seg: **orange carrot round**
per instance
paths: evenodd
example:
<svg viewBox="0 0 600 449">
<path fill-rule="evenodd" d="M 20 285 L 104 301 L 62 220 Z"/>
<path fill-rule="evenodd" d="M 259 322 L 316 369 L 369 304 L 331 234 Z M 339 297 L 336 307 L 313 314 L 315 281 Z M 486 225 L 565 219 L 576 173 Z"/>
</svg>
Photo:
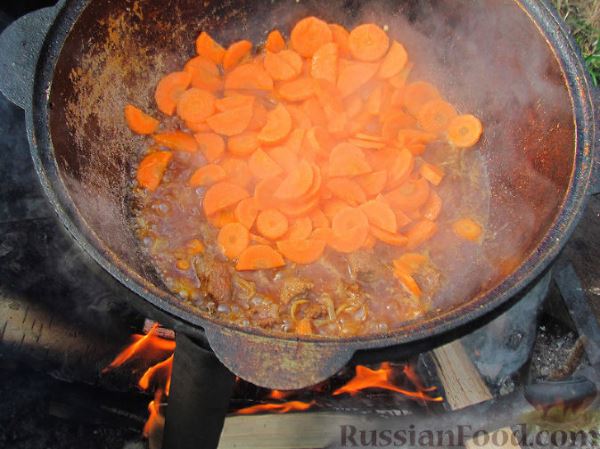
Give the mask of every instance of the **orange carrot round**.
<svg viewBox="0 0 600 449">
<path fill-rule="evenodd" d="M 277 268 L 285 265 L 285 261 L 280 253 L 269 246 L 265 245 L 252 245 L 245 249 L 238 258 L 238 261 L 236 265 L 236 270 L 241 271 L 246 271 Z"/>
<path fill-rule="evenodd" d="M 236 220 L 246 227 L 247 229 L 251 229 L 255 221 L 258 214 L 258 206 L 255 198 L 250 197 L 240 201 L 237 205 L 235 209 L 234 213 Z"/>
<path fill-rule="evenodd" d="M 281 167 L 266 153 L 261 149 L 257 149 L 249 159 L 248 164 L 250 170 L 255 178 L 260 179 L 268 179 L 280 175 L 283 171 Z"/>
<path fill-rule="evenodd" d="M 375 63 L 348 61 L 345 65 L 340 65 L 337 86 L 343 98 L 352 94 L 369 82 L 374 77 L 377 72 L 379 65 Z"/>
<path fill-rule="evenodd" d="M 388 50 L 389 46 L 389 39 L 386 33 L 378 26 L 374 24 L 362 24 L 353 29 L 350 33 L 349 40 L 349 48 L 354 58 L 361 61 L 370 62 L 377 61 L 383 57 Z"/>
<path fill-rule="evenodd" d="M 250 95 L 234 94 L 236 95 L 231 95 L 215 100 L 215 107 L 217 111 L 222 112 L 234 109 L 245 107 L 250 107 L 254 105 L 255 101 L 255 97 Z"/>
<path fill-rule="evenodd" d="M 376 226 L 371 226 L 370 231 L 373 236 L 378 240 L 389 245 L 395 246 L 402 247 L 406 246 L 409 240 L 405 235 L 397 233 L 393 233 L 382 229 Z"/>
<path fill-rule="evenodd" d="M 366 159 L 362 150 L 353 145 L 346 143 L 341 143 L 332 149 L 330 155 L 329 160 L 330 170 L 329 174 L 331 177 L 342 176 L 355 176 L 370 173 L 372 169 Z"/>
<path fill-rule="evenodd" d="M 292 120 L 290 114 L 286 108 L 282 103 L 279 103 L 273 110 L 268 113 L 267 118 L 267 123 L 259 133 L 258 136 L 259 141 L 265 144 L 275 144 L 281 141 L 287 137 L 291 131 L 292 127 Z"/>
<path fill-rule="evenodd" d="M 440 97 L 439 91 L 432 84 L 422 81 L 418 81 L 407 85 L 403 92 L 403 104 L 407 111 L 414 116 L 417 117 L 422 107 L 430 101 L 439 99 Z"/>
<path fill-rule="evenodd" d="M 225 80 L 225 89 L 230 90 L 269 91 L 273 90 L 273 80 L 265 70 L 257 65 L 258 64 L 246 63 L 238 66 L 228 73 Z"/>
<path fill-rule="evenodd" d="M 247 188 L 253 182 L 253 177 L 246 160 L 234 157 L 227 157 L 220 164 L 227 174 L 228 181 L 243 188 Z"/>
<path fill-rule="evenodd" d="M 254 192 L 254 198 L 256 199 L 256 203 L 259 210 L 264 210 L 277 207 L 278 205 L 278 200 L 274 197 L 274 193 L 280 185 L 282 180 L 281 177 L 265 178 L 256 184 Z"/>
<path fill-rule="evenodd" d="M 159 121 L 150 116 L 135 106 L 129 104 L 125 106 L 124 113 L 127 124 L 131 131 L 135 132 L 137 134 L 144 135 L 153 134 L 159 126 Z"/>
<path fill-rule="evenodd" d="M 258 133 L 250 131 L 246 131 L 241 134 L 234 136 L 229 137 L 227 147 L 228 151 L 232 154 L 236 156 L 244 157 L 250 155 L 259 147 Z"/>
<path fill-rule="evenodd" d="M 472 241 L 476 241 L 480 240 L 483 230 L 482 226 L 474 220 L 469 218 L 464 218 L 456 221 L 452 224 L 452 228 L 454 233 L 458 236 L 466 240 Z"/>
<path fill-rule="evenodd" d="M 225 150 L 225 143 L 222 137 L 217 134 L 213 133 L 203 133 L 194 133 L 194 137 L 201 151 L 209 162 L 213 162 L 221 158 Z"/>
<path fill-rule="evenodd" d="M 432 100 L 424 105 L 418 113 L 417 117 L 420 127 L 424 130 L 433 133 L 441 133 L 446 131 L 450 123 L 457 115 L 456 109 L 451 104 L 441 100 Z"/>
<path fill-rule="evenodd" d="M 207 186 L 211 185 L 217 182 L 222 180 L 226 178 L 226 173 L 224 169 L 220 166 L 215 164 L 207 164 L 197 169 L 190 178 L 187 184 L 192 187 Z"/>
<path fill-rule="evenodd" d="M 293 50 L 283 50 L 276 53 L 267 52 L 264 59 L 264 65 L 265 69 L 274 80 L 285 81 L 289 81 L 295 79 L 301 74 L 303 62 L 301 56 Z"/>
<path fill-rule="evenodd" d="M 443 204 L 441 198 L 436 192 L 432 190 L 426 203 L 422 208 L 422 212 L 423 218 L 434 221 L 438 218 L 441 212 Z"/>
<path fill-rule="evenodd" d="M 177 114 L 182 120 L 196 123 L 201 122 L 214 113 L 215 109 L 215 97 L 209 91 L 196 88 L 191 88 L 184 92 L 179 98 L 177 105 Z"/>
<path fill-rule="evenodd" d="M 376 199 L 368 201 L 360 205 L 360 208 L 367 217 L 370 223 L 378 228 L 391 233 L 395 233 L 397 230 L 397 225 L 396 216 L 391 208 L 384 198 L 380 197 Z"/>
<path fill-rule="evenodd" d="M 350 33 L 342 26 L 338 24 L 330 24 L 329 26 L 332 33 L 333 42 L 334 42 L 338 45 L 339 55 L 342 57 L 347 58 L 351 56 L 349 45 L 349 39 Z"/>
<path fill-rule="evenodd" d="M 249 196 L 247 191 L 241 187 L 230 182 L 220 182 L 211 186 L 206 193 L 203 202 L 203 207 L 207 217 L 221 210 L 237 204 L 239 202 Z"/>
<path fill-rule="evenodd" d="M 378 78 L 387 79 L 394 77 L 402 71 L 408 62 L 408 55 L 403 45 L 396 41 L 393 41 L 388 52 L 382 62 L 378 72 Z"/>
<path fill-rule="evenodd" d="M 252 118 L 253 110 L 253 106 L 245 106 L 239 108 L 228 110 L 208 117 L 206 121 L 210 128 L 217 133 L 226 136 L 233 136 L 241 133 L 246 130 Z"/>
<path fill-rule="evenodd" d="M 281 33 L 277 30 L 273 30 L 268 34 L 265 44 L 265 50 L 275 53 L 279 52 L 285 49 L 286 45 L 285 41 Z"/>
<path fill-rule="evenodd" d="M 348 178 L 341 177 L 331 179 L 326 183 L 327 189 L 335 196 L 351 206 L 358 206 L 366 201 L 366 195 L 365 193 L 357 182 Z"/>
<path fill-rule="evenodd" d="M 189 73 L 191 76 L 191 85 L 196 88 L 205 89 L 213 92 L 222 89 L 223 83 L 218 67 L 213 61 L 201 56 L 197 56 L 189 60 L 184 67 L 184 71 Z"/>
<path fill-rule="evenodd" d="M 155 100 L 160 111 L 167 115 L 172 116 L 176 110 L 177 102 L 182 94 L 183 94 L 190 84 L 193 76 L 187 72 L 173 72 L 160 80 L 155 91 Z"/>
<path fill-rule="evenodd" d="M 158 144 L 173 150 L 187 152 L 195 152 L 198 148 L 198 144 L 193 136 L 181 131 L 174 131 L 172 132 L 167 132 L 155 134 L 153 136 L 154 141 Z"/>
<path fill-rule="evenodd" d="M 199 55 L 204 57 L 212 61 L 217 64 L 221 64 L 225 55 L 225 49 L 215 41 L 212 38 L 209 34 L 203 31 L 199 36 L 196 41 L 196 50 Z"/>
<path fill-rule="evenodd" d="M 327 242 L 333 249 L 339 252 L 348 253 L 354 252 L 362 246 L 368 235 L 369 231 L 369 227 L 368 220 L 364 213 L 358 208 L 346 207 L 338 212 L 332 219 L 332 229 L 333 233 L 331 239 Z"/>
<path fill-rule="evenodd" d="M 240 40 L 230 45 L 226 51 L 224 55 L 222 65 L 225 70 L 229 70 L 233 68 L 249 54 L 252 48 L 252 43 L 247 40 Z"/>
<path fill-rule="evenodd" d="M 408 181 L 399 187 L 385 194 L 385 198 L 392 207 L 393 208 L 397 208 L 405 212 L 408 212 L 417 210 L 425 204 L 429 196 L 430 188 L 429 184 L 426 179 L 421 178 L 414 181 Z"/>
<path fill-rule="evenodd" d="M 276 209 L 268 209 L 260 212 L 257 217 L 256 222 L 256 226 L 259 233 L 268 239 L 275 240 L 283 236 L 287 232 L 289 224 L 286 216 Z"/>
<path fill-rule="evenodd" d="M 274 194 L 276 198 L 283 200 L 288 200 L 298 198 L 307 192 L 313 184 L 314 176 L 314 172 L 310 164 L 303 160 L 298 166 L 287 175 L 283 180 L 277 189 Z"/>
<path fill-rule="evenodd" d="M 407 232 L 406 236 L 408 237 L 408 243 L 407 245 L 408 249 L 412 249 L 416 248 L 433 237 L 436 234 L 438 227 L 436 223 L 429 220 L 421 220 L 413 225 Z"/>
<path fill-rule="evenodd" d="M 338 59 L 338 44 L 331 42 L 323 45 L 313 54 L 311 62 L 311 76 L 315 79 L 320 79 L 328 81 L 331 83 L 336 83 L 337 79 Z"/>
<path fill-rule="evenodd" d="M 381 193 L 384 189 L 386 185 L 388 175 L 386 169 L 378 171 L 360 176 L 357 177 L 356 180 L 363 190 L 368 196 L 373 197 Z"/>
<path fill-rule="evenodd" d="M 155 191 L 159 186 L 165 171 L 173 155 L 170 151 L 156 151 L 145 156 L 139 164 L 137 172 L 137 180 L 139 185 L 150 191 Z"/>
<path fill-rule="evenodd" d="M 460 148 L 468 148 L 474 146 L 479 140 L 483 132 L 483 128 L 480 120 L 476 117 L 472 115 L 462 115 L 457 117 L 456 117 L 449 123 L 447 131 L 448 139 L 455 145 Z"/>
<path fill-rule="evenodd" d="M 286 100 L 292 102 L 304 101 L 314 95 L 315 91 L 314 84 L 314 80 L 311 78 L 300 78 L 295 80 L 282 83 L 278 88 L 278 92 L 281 97 Z"/>
<path fill-rule="evenodd" d="M 282 240 L 277 242 L 277 247 L 279 251 L 286 259 L 299 264 L 310 264 L 316 262 L 322 255 L 326 246 L 326 242 L 316 239 L 289 239 L 287 240 Z"/>
<path fill-rule="evenodd" d="M 426 162 L 421 165 L 419 172 L 422 176 L 432 184 L 438 186 L 442 182 L 444 175 L 444 171 L 438 166 Z"/>
<path fill-rule="evenodd" d="M 317 50 L 325 44 L 333 40 L 332 32 L 327 23 L 315 17 L 308 17 L 297 22 L 293 29 L 290 36 L 291 47 L 302 56 L 306 58 L 312 57 Z"/>
<path fill-rule="evenodd" d="M 312 232 L 313 228 L 312 221 L 310 217 L 301 217 L 292 221 L 290 225 L 287 233 L 285 236 L 286 239 L 293 240 L 303 240 L 309 238 Z"/>
<path fill-rule="evenodd" d="M 249 246 L 249 234 L 247 229 L 241 223 L 230 223 L 221 228 L 217 239 L 219 247 L 225 256 L 230 259 L 235 259 Z"/>
</svg>

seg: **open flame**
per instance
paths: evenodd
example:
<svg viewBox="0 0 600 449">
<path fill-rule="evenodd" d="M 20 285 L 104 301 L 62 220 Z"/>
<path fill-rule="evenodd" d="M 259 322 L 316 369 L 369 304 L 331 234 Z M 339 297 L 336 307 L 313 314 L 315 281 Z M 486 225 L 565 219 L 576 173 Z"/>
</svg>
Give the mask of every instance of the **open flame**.
<svg viewBox="0 0 600 449">
<path fill-rule="evenodd" d="M 357 366 L 355 376 L 347 383 L 333 392 L 333 396 L 335 396 L 347 393 L 353 396 L 366 389 L 383 389 L 399 393 L 407 397 L 420 400 L 435 402 L 440 402 L 444 400 L 438 396 L 431 396 L 427 393 L 435 392 L 435 388 L 427 388 L 423 387 L 415 372 L 408 365 L 404 365 L 403 372 L 407 379 L 415 386 L 416 390 L 410 390 L 399 387 L 393 384 L 391 379 L 394 373 L 394 368 L 387 362 L 383 362 L 378 369 L 371 369 L 365 366 Z"/>
<path fill-rule="evenodd" d="M 315 400 L 308 402 L 296 401 L 292 401 L 280 403 L 273 403 L 261 404 L 248 407 L 236 411 L 236 414 L 243 415 L 255 414 L 264 412 L 285 413 L 296 411 L 302 411 L 310 409 L 315 403 Z"/>
</svg>

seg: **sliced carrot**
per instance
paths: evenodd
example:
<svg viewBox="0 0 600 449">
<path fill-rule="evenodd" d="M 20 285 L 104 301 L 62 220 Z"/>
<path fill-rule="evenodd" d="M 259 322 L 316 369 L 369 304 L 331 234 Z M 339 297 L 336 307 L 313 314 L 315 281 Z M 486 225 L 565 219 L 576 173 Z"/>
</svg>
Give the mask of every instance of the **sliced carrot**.
<svg viewBox="0 0 600 449">
<path fill-rule="evenodd" d="M 177 114 L 182 120 L 194 123 L 202 122 L 215 112 L 215 98 L 212 93 L 206 90 L 196 88 L 192 88 L 185 91 L 179 98 L 177 105 Z"/>
<path fill-rule="evenodd" d="M 412 275 L 413 274 L 419 271 L 424 264 L 427 263 L 428 259 L 426 255 L 419 253 L 409 252 L 403 254 L 392 262 L 395 270 L 396 269 Z"/>
<path fill-rule="evenodd" d="M 332 229 L 333 233 L 331 239 L 327 242 L 335 251 L 346 253 L 351 253 L 361 248 L 369 233 L 369 227 L 368 220 L 364 213 L 359 208 L 345 207 L 338 212 L 332 219 Z"/>
<path fill-rule="evenodd" d="M 392 77 L 388 80 L 391 86 L 397 89 L 400 89 L 406 86 L 408 78 L 410 75 L 414 66 L 413 62 L 408 62 L 404 68 L 396 75 Z"/>
<path fill-rule="evenodd" d="M 419 126 L 424 130 L 433 133 L 441 133 L 447 130 L 450 123 L 457 115 L 456 109 L 449 103 L 438 99 L 426 103 L 420 110 L 417 116 Z"/>
<path fill-rule="evenodd" d="M 303 201 L 307 202 L 318 196 L 320 192 L 322 183 L 322 178 L 321 169 L 315 163 L 310 163 L 313 174 L 313 180 L 311 186 L 306 193 L 297 199 L 297 201 Z"/>
<path fill-rule="evenodd" d="M 251 131 L 247 131 L 237 135 L 229 137 L 227 147 L 228 151 L 232 154 L 236 156 L 243 157 L 247 156 L 253 153 L 259 147 L 258 133 Z"/>
<path fill-rule="evenodd" d="M 374 142 L 382 142 L 385 140 L 380 136 L 371 134 L 363 133 L 357 133 L 355 137 L 358 139 Z"/>
<path fill-rule="evenodd" d="M 252 228 L 258 214 L 258 207 L 255 198 L 250 197 L 240 201 L 235 208 L 234 213 L 236 220 L 243 225 L 248 229 Z"/>
<path fill-rule="evenodd" d="M 268 155 L 282 168 L 287 172 L 290 172 L 296 168 L 298 163 L 298 157 L 296 153 L 290 150 L 290 148 L 286 145 L 280 145 L 275 147 L 268 149 Z"/>
<path fill-rule="evenodd" d="M 146 189 L 154 192 L 159 186 L 167 167 L 173 156 L 172 152 L 166 151 L 156 151 L 145 156 L 139 164 L 136 177 L 139 184 Z"/>
<path fill-rule="evenodd" d="M 398 226 L 399 229 L 401 229 L 413 222 L 413 219 L 409 217 L 406 213 L 399 209 L 394 209 L 394 213 L 395 213 Z M 428 217 L 423 217 L 426 218 Z"/>
<path fill-rule="evenodd" d="M 480 120 L 476 117 L 472 115 L 462 115 L 454 118 L 450 123 L 447 130 L 448 139 L 453 144 L 460 148 L 468 148 L 474 146 L 479 140 L 483 132 L 483 128 Z"/>
<path fill-rule="evenodd" d="M 264 105 L 260 102 L 255 102 L 253 111 L 253 115 L 247 129 L 253 131 L 258 131 L 262 129 L 266 125 L 267 121 L 267 116 L 268 112 Z"/>
<path fill-rule="evenodd" d="M 313 227 L 312 221 L 310 217 L 305 216 L 296 219 L 292 221 L 290 225 L 287 233 L 284 239 L 295 240 L 301 240 L 308 239 L 312 233 Z"/>
<path fill-rule="evenodd" d="M 325 44 L 332 41 L 333 37 L 332 32 L 327 23 L 315 17 L 308 17 L 298 21 L 292 30 L 290 37 L 290 41 L 292 48 L 305 58 L 309 58 L 313 56 L 315 52 Z"/>
<path fill-rule="evenodd" d="M 257 234 L 251 233 L 249 233 L 250 238 L 251 242 L 262 245 L 266 245 L 268 246 L 272 245 L 272 242 L 265 238 Z"/>
<path fill-rule="evenodd" d="M 377 239 L 370 233 L 369 233 L 363 244 L 362 248 L 365 249 L 370 250 L 374 248 L 377 242 Z"/>
<path fill-rule="evenodd" d="M 249 106 L 253 106 L 255 102 L 255 97 L 250 95 L 234 94 L 236 95 L 231 95 L 215 100 L 215 107 L 217 111 L 222 112 L 230 110 Z"/>
<path fill-rule="evenodd" d="M 391 142 L 397 139 L 399 129 L 409 129 L 416 126 L 416 120 L 408 114 L 402 111 L 394 111 L 384 116 L 382 123 L 381 134 L 384 140 L 388 142 Z"/>
<path fill-rule="evenodd" d="M 480 240 L 483 230 L 482 226 L 474 220 L 469 218 L 464 218 L 456 221 L 452 224 L 452 228 L 454 233 L 458 236 L 466 240 L 475 241 Z"/>
<path fill-rule="evenodd" d="M 205 89 L 214 92 L 223 88 L 223 82 L 217 65 L 212 61 L 200 55 L 189 60 L 184 67 L 184 71 L 190 73 L 191 77 L 191 85 L 196 88 Z"/>
<path fill-rule="evenodd" d="M 280 102 L 274 109 L 268 112 L 266 124 L 258 134 L 258 139 L 261 143 L 268 144 L 276 144 L 280 142 L 288 136 L 292 128 L 292 119 L 286 107 Z"/>
<path fill-rule="evenodd" d="M 222 65 L 225 70 L 230 70 L 238 64 L 251 52 L 252 48 L 252 43 L 247 40 L 241 40 L 231 44 L 227 49 L 224 55 Z"/>
<path fill-rule="evenodd" d="M 315 94 L 314 81 L 312 78 L 300 78 L 295 80 L 282 83 L 279 87 L 278 92 L 281 97 L 287 101 L 296 102 L 303 101 L 311 97 Z"/>
<path fill-rule="evenodd" d="M 174 72 L 167 75 L 159 81 L 155 93 L 155 100 L 160 111 L 167 115 L 172 116 L 176 109 L 179 98 L 185 91 L 191 83 L 192 75 L 187 72 Z"/>
<path fill-rule="evenodd" d="M 199 55 L 207 58 L 217 64 L 221 64 L 225 55 L 225 49 L 215 41 L 212 38 L 209 34 L 203 31 L 199 36 L 196 41 L 196 50 Z"/>
<path fill-rule="evenodd" d="M 348 178 L 341 177 L 329 180 L 326 184 L 328 190 L 337 198 L 352 206 L 357 206 L 367 201 L 367 198 L 365 193 L 357 182 Z"/>
<path fill-rule="evenodd" d="M 386 169 L 378 171 L 360 176 L 357 177 L 356 180 L 366 194 L 371 197 L 375 196 L 381 193 L 384 189 L 386 185 L 388 175 Z"/>
<path fill-rule="evenodd" d="M 273 30 L 268 34 L 265 44 L 265 50 L 275 53 L 279 52 L 285 49 L 286 45 L 285 41 L 281 33 L 277 30 Z"/>
<path fill-rule="evenodd" d="M 214 115 L 206 119 L 207 123 L 213 131 L 219 134 L 227 136 L 233 136 L 241 133 L 246 130 L 252 118 L 253 110 L 253 106 L 244 106 L 244 107 L 228 110 Z"/>
<path fill-rule="evenodd" d="M 415 129 L 400 129 L 397 134 L 397 146 L 408 149 L 413 155 L 417 156 L 423 154 L 428 144 L 436 140 L 436 136 L 435 134 Z"/>
<path fill-rule="evenodd" d="M 273 88 L 273 80 L 263 68 L 255 64 L 247 63 L 238 66 L 228 73 L 225 80 L 225 89 L 230 90 L 271 91 Z"/>
<path fill-rule="evenodd" d="M 375 87 L 369 96 L 366 103 L 366 108 L 369 113 L 373 115 L 380 115 L 383 102 L 383 85 L 378 85 L 380 86 Z"/>
<path fill-rule="evenodd" d="M 320 227 L 322 228 L 318 228 L 314 229 L 311 235 L 311 239 L 324 241 L 326 244 L 333 236 L 333 231 L 328 227 Z"/>
<path fill-rule="evenodd" d="M 361 61 L 371 62 L 380 60 L 386 53 L 389 47 L 389 38 L 384 30 L 374 24 L 362 24 L 353 29 L 350 33 L 349 40 L 349 49 L 354 58 Z"/>
<path fill-rule="evenodd" d="M 423 178 L 424 178 L 437 187 L 442 181 L 444 176 L 444 172 L 439 166 L 425 162 L 420 166 L 419 172 Z"/>
<path fill-rule="evenodd" d="M 221 158 L 221 157 L 225 151 L 225 143 L 222 137 L 217 134 L 211 132 L 209 133 L 197 133 L 193 135 L 201 151 L 209 162 L 213 162 Z"/>
<path fill-rule="evenodd" d="M 316 239 L 289 239 L 285 240 L 277 241 L 277 247 L 279 251 L 286 259 L 299 264 L 310 264 L 316 262 L 323 254 L 326 244 L 324 241 Z"/>
<path fill-rule="evenodd" d="M 295 79 L 302 73 L 303 63 L 301 56 L 293 50 L 283 50 L 277 53 L 267 52 L 264 59 L 264 65 L 265 69 L 272 78 L 272 79 L 282 81 L 289 81 Z"/>
<path fill-rule="evenodd" d="M 365 110 L 363 110 L 355 117 L 353 119 L 349 124 L 348 129 L 348 134 L 353 135 L 359 133 L 365 130 L 372 120 L 372 116 Z"/>
<path fill-rule="evenodd" d="M 206 193 L 203 202 L 203 207 L 207 217 L 221 210 L 235 205 L 249 196 L 248 192 L 246 190 L 239 186 L 230 182 L 220 182 L 211 186 Z"/>
<path fill-rule="evenodd" d="M 306 144 L 315 150 L 319 154 L 327 155 L 336 144 L 336 142 L 329 133 L 329 132 L 322 128 L 317 126 L 310 128 L 306 133 Z"/>
<path fill-rule="evenodd" d="M 253 182 L 253 176 L 249 168 L 247 161 L 243 159 L 234 157 L 228 157 L 221 162 L 221 166 L 226 172 L 228 181 L 243 188 L 247 188 Z"/>
<path fill-rule="evenodd" d="M 271 178 L 280 174 L 283 172 L 282 168 L 265 152 L 261 149 L 257 149 L 248 160 L 248 166 L 254 177 L 258 179 L 266 179 Z"/>
<path fill-rule="evenodd" d="M 215 183 L 224 179 L 227 175 L 225 171 L 221 166 L 214 164 L 208 164 L 197 169 L 190 178 L 187 184 L 192 187 L 206 186 L 211 185 Z"/>
<path fill-rule="evenodd" d="M 415 163 L 414 157 L 410 151 L 403 149 L 398 152 L 396 156 L 388 167 L 387 188 L 389 189 L 393 189 L 399 186 L 406 180 L 413 170 Z"/>
<path fill-rule="evenodd" d="M 295 326 L 295 332 L 300 335 L 309 335 L 313 334 L 312 323 L 310 318 L 306 317 L 299 320 L 297 322 Z"/>
<path fill-rule="evenodd" d="M 394 276 L 399 280 L 401 284 L 407 292 L 417 298 L 420 298 L 422 295 L 422 290 L 414 279 L 411 275 L 399 269 L 394 269 Z"/>
<path fill-rule="evenodd" d="M 191 135 L 181 131 L 175 131 L 171 132 L 167 132 L 154 134 L 153 137 L 154 141 L 158 144 L 173 150 L 187 152 L 195 152 L 198 148 L 198 144 L 194 137 Z"/>
<path fill-rule="evenodd" d="M 229 259 L 235 259 L 247 248 L 250 242 L 248 229 L 239 223 L 231 223 L 222 227 L 218 235 L 217 242 L 222 253 Z"/>
<path fill-rule="evenodd" d="M 311 212 L 309 216 L 311 220 L 313 228 L 317 228 L 328 227 L 330 226 L 329 220 L 322 210 L 320 209 L 316 209 Z"/>
<path fill-rule="evenodd" d="M 261 180 L 256 184 L 254 192 L 254 197 L 259 210 L 265 210 L 278 207 L 280 202 L 274 197 L 274 193 L 281 183 L 282 179 L 281 177 L 274 177 Z"/>
<path fill-rule="evenodd" d="M 289 217 L 292 218 L 296 218 L 304 216 L 312 212 L 319 204 L 319 200 L 318 196 L 313 198 L 305 201 L 288 202 L 284 202 L 279 205 L 279 210 Z"/>
<path fill-rule="evenodd" d="M 259 212 L 256 221 L 256 226 L 259 233 L 268 239 L 275 240 L 283 236 L 288 230 L 289 222 L 285 215 L 276 209 L 269 209 Z"/>
<path fill-rule="evenodd" d="M 429 196 L 430 189 L 429 184 L 425 179 L 421 178 L 415 181 L 408 181 L 396 189 L 384 195 L 392 208 L 397 208 L 405 212 L 416 211 L 425 204 Z"/>
<path fill-rule="evenodd" d="M 395 246 L 402 247 L 406 246 L 409 240 L 405 235 L 398 233 L 394 233 L 381 229 L 376 226 L 371 226 L 370 231 L 373 236 L 378 240 L 389 245 Z"/>
<path fill-rule="evenodd" d="M 316 79 L 320 79 L 328 81 L 331 83 L 336 83 L 337 79 L 338 63 L 338 45 L 333 42 L 329 42 L 320 47 L 312 56 L 311 65 L 311 76 Z"/>
<path fill-rule="evenodd" d="M 286 108 L 292 117 L 293 127 L 296 130 L 300 129 L 304 130 L 308 129 L 312 126 L 312 122 L 302 106 L 294 104 L 287 104 Z M 316 101 L 314 98 L 312 100 Z"/>
<path fill-rule="evenodd" d="M 357 147 L 367 149 L 379 149 L 383 148 L 387 145 L 386 144 L 382 142 L 376 142 L 368 140 L 356 139 L 348 139 L 348 143 L 349 143 Z"/>
<path fill-rule="evenodd" d="M 160 122 L 133 105 L 129 104 L 125 106 L 124 113 L 127 124 L 132 132 L 142 135 L 153 134 L 159 126 Z"/>
<path fill-rule="evenodd" d="M 275 192 L 275 197 L 284 200 L 286 200 L 298 198 L 303 195 L 309 190 L 313 183 L 314 177 L 314 173 L 310 164 L 304 160 L 300 162 L 298 166 L 287 175 Z"/>
<path fill-rule="evenodd" d="M 279 252 L 267 245 L 252 245 L 247 248 L 240 254 L 236 266 L 236 270 L 241 271 L 246 271 L 277 268 L 285 265 L 285 261 Z"/>
<path fill-rule="evenodd" d="M 230 208 L 226 208 L 215 213 L 207 217 L 207 221 L 213 226 L 218 229 L 220 229 L 227 225 L 231 224 L 236 222 L 234 211 Z"/>
<path fill-rule="evenodd" d="M 365 105 L 365 104 L 359 95 L 353 95 L 345 98 L 344 104 L 347 116 L 351 119 L 359 115 Z"/>
<path fill-rule="evenodd" d="M 430 101 L 439 99 L 440 97 L 439 91 L 432 84 L 422 81 L 418 81 L 413 83 L 412 83 L 405 87 L 403 95 L 403 104 L 407 111 L 414 116 L 417 117 L 422 107 Z"/>
<path fill-rule="evenodd" d="M 378 77 L 384 79 L 389 79 L 399 74 L 405 67 L 408 61 L 408 55 L 403 45 L 394 40 L 391 45 L 388 52 L 382 62 L 378 73 Z"/>
<path fill-rule="evenodd" d="M 366 202 L 360 205 L 360 208 L 367 217 L 370 224 L 388 232 L 393 233 L 397 232 L 397 225 L 396 216 L 386 200 L 382 197 L 377 197 L 377 198 Z"/>
<path fill-rule="evenodd" d="M 322 127 L 326 127 L 328 124 L 328 120 L 326 115 L 318 100 L 313 97 L 305 100 L 302 105 L 302 109 L 308 117 L 312 124 L 308 128 L 313 125 Z"/>
<path fill-rule="evenodd" d="M 304 129 L 294 129 L 287 138 L 283 144 L 292 153 L 299 154 L 303 146 L 305 138 L 306 132 Z"/>
<path fill-rule="evenodd" d="M 421 210 L 423 218 L 434 221 L 438 218 L 441 212 L 443 204 L 441 198 L 436 192 L 432 190 L 427 201 Z"/>
<path fill-rule="evenodd" d="M 207 122 L 192 122 L 186 121 L 185 124 L 188 129 L 194 133 L 200 133 L 209 132 L 211 131 L 210 127 L 205 123 Z"/>
<path fill-rule="evenodd" d="M 340 176 L 356 176 L 370 173 L 372 169 L 366 159 L 362 150 L 353 145 L 346 143 L 341 143 L 332 149 L 330 154 L 329 161 L 330 168 L 329 175 L 333 177 Z"/>
<path fill-rule="evenodd" d="M 336 24 L 329 24 L 330 29 L 332 33 L 333 42 L 337 43 L 340 56 L 347 58 L 351 56 L 349 45 L 349 38 L 350 34 L 343 26 Z"/>
<path fill-rule="evenodd" d="M 408 249 L 413 249 L 419 246 L 432 238 L 436 234 L 438 227 L 436 223 L 432 221 L 428 220 L 421 220 L 413 225 L 407 232 L 408 241 L 407 245 Z"/>
<path fill-rule="evenodd" d="M 355 92 L 371 80 L 377 72 L 379 65 L 374 63 L 350 61 L 342 66 L 340 66 L 338 79 L 337 82 L 337 86 L 343 98 Z"/>
</svg>

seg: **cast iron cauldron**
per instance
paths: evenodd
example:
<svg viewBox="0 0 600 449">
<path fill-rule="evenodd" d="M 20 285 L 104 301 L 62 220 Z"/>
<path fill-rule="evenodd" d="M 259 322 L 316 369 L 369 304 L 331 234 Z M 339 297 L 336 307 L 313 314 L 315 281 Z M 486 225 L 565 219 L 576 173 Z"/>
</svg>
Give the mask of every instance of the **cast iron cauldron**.
<svg viewBox="0 0 600 449">
<path fill-rule="evenodd" d="M 589 194 L 595 193 L 595 164 L 600 137 L 600 95 L 592 86 L 581 57 L 564 24 L 546 2 L 534 0 L 438 1 L 389 1 L 385 0 L 320 2 L 316 0 L 239 1 L 149 0 L 61 0 L 56 6 L 27 15 L 10 26 L 0 37 L 0 88 L 7 97 L 25 110 L 31 151 L 41 183 L 64 225 L 87 253 L 134 293 L 131 300 L 145 312 L 180 331 L 205 338 L 221 361 L 235 373 L 255 384 L 288 390 L 313 384 L 333 374 L 356 354 L 380 354 L 391 346 L 397 355 L 417 352 L 497 313 L 547 268 L 561 249 L 579 219 Z M 131 227 L 127 187 L 135 157 L 133 136 L 123 127 L 122 108 L 127 101 L 152 109 L 152 88 L 161 75 L 179 66 L 192 55 L 194 39 L 202 28 L 225 44 L 247 36 L 259 42 L 273 27 L 288 31 L 291 24 L 308 13 L 349 26 L 363 20 L 408 21 L 420 34 L 414 45 L 426 43 L 428 34 L 437 36 L 430 53 L 444 71 L 437 80 L 461 94 L 462 107 L 482 117 L 487 129 L 479 149 L 489 177 L 490 217 L 483 249 L 510 268 L 486 282 L 474 295 L 387 334 L 343 339 L 271 335 L 257 330 L 243 329 L 202 314 L 169 292 L 139 249 Z"/>
</svg>

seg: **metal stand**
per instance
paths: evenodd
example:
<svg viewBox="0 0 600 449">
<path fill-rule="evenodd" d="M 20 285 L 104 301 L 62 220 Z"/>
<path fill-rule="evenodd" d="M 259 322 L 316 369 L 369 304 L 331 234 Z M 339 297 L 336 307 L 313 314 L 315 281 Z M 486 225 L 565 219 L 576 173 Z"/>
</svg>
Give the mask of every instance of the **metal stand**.
<svg viewBox="0 0 600 449">
<path fill-rule="evenodd" d="M 166 415 L 165 431 L 163 445 L 163 449 L 213 449 L 217 448 L 235 381 L 234 375 L 218 360 L 214 354 L 182 333 L 176 333 L 176 347 L 168 405 Z"/>
</svg>

